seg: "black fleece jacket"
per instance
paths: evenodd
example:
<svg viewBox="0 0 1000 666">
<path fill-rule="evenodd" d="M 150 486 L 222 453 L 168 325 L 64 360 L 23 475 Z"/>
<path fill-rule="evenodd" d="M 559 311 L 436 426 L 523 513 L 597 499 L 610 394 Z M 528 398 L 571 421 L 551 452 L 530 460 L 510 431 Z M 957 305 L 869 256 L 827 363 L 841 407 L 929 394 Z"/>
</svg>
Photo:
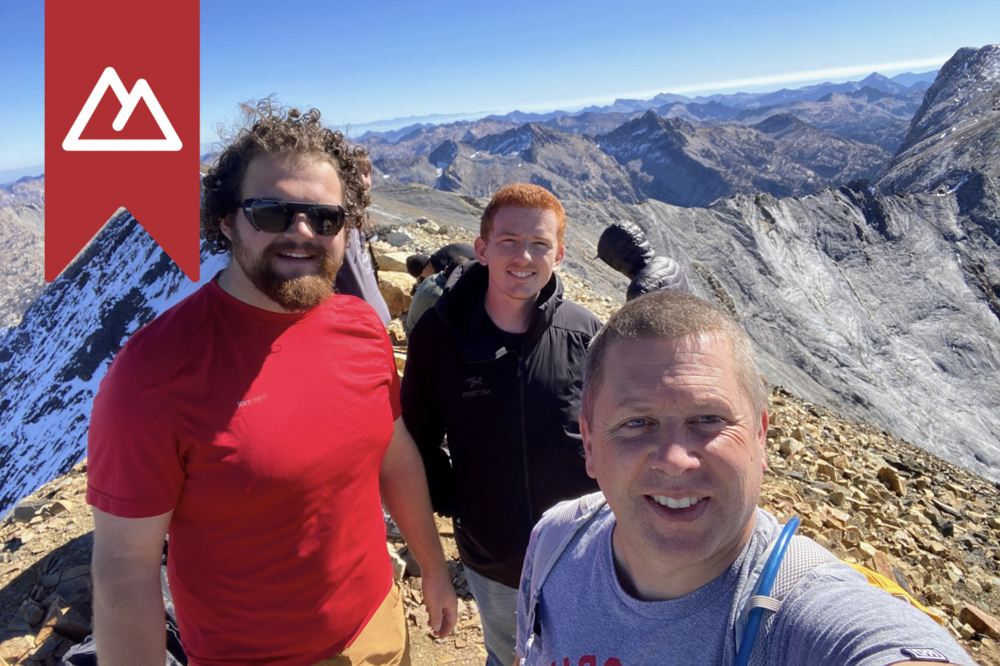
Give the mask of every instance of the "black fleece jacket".
<svg viewBox="0 0 1000 666">
<path fill-rule="evenodd" d="M 602 324 L 585 308 L 562 299 L 562 282 L 555 273 L 540 295 L 535 315 L 520 349 L 506 349 L 484 306 L 489 269 L 471 261 L 457 268 L 435 309 L 422 317 L 411 335 L 401 394 L 403 418 L 423 457 L 435 511 L 454 518 L 456 540 L 464 564 L 480 574 L 516 589 L 531 530 L 544 511 L 560 501 L 596 491 L 597 483 L 586 475 L 578 421 L 586 348 Z M 440 448 L 445 434 L 451 458 Z"/>
</svg>

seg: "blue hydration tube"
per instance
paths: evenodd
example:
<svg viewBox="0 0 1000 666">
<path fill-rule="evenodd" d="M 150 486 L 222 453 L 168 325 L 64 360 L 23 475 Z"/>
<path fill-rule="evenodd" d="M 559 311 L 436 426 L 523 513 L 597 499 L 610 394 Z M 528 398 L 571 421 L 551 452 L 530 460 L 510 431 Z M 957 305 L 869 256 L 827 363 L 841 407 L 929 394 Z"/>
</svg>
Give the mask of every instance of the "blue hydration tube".
<svg viewBox="0 0 1000 666">
<path fill-rule="evenodd" d="M 801 521 L 798 516 L 793 516 L 784 527 L 776 542 L 760 576 L 756 596 L 765 596 L 769 595 L 782 560 L 793 535 Z M 749 610 L 747 622 L 737 654 L 734 666 L 747 666 L 754 644 L 764 610 L 760 607 L 756 607 Z"/>
</svg>

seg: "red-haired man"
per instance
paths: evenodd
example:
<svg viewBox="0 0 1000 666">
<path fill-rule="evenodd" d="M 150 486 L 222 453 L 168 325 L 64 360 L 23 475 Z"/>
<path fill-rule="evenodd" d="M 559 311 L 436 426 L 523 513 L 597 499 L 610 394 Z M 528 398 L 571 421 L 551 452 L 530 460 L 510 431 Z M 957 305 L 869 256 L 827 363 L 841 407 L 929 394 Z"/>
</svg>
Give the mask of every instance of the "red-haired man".
<svg viewBox="0 0 1000 666">
<path fill-rule="evenodd" d="M 416 441 L 424 460 L 435 509 L 454 517 L 456 539 L 471 590 L 480 609 L 489 666 L 507 666 L 513 661 L 517 587 L 531 529 L 545 510 L 561 500 L 591 491 L 597 487 L 587 475 L 577 421 L 586 348 L 601 324 L 588 310 L 562 299 L 562 283 L 554 271 L 564 256 L 565 213 L 557 198 L 545 189 L 529 184 L 514 184 L 498 191 L 484 212 L 475 248 L 478 261 L 460 265 L 434 310 L 424 315 L 413 329 L 401 395 L 404 423 Z M 440 448 L 445 435 L 450 456 Z"/>
</svg>

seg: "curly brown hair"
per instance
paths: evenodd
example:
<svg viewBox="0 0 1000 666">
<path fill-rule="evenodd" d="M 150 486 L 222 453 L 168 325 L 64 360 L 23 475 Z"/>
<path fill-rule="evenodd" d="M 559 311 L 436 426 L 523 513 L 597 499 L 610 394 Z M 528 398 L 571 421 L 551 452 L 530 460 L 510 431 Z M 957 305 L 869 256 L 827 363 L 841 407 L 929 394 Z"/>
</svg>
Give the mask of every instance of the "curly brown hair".
<svg viewBox="0 0 1000 666">
<path fill-rule="evenodd" d="M 357 168 L 361 174 L 370 174 L 372 171 L 372 163 L 368 152 L 363 146 L 356 146 L 353 150 L 354 157 Z"/>
<path fill-rule="evenodd" d="M 323 127 L 320 122 L 321 113 L 315 108 L 303 114 L 297 109 L 282 106 L 275 98 L 271 97 L 255 102 L 240 104 L 242 119 L 230 133 L 226 147 L 202 180 L 203 190 L 200 213 L 202 235 L 215 255 L 231 251 L 232 244 L 219 228 L 224 219 L 238 210 L 241 204 L 241 187 L 248 165 L 258 156 L 290 155 L 321 156 L 329 161 L 337 171 L 344 194 L 343 206 L 346 210 L 349 225 L 360 226 L 364 209 L 370 205 L 370 196 L 360 186 L 355 158 L 342 133 Z"/>
</svg>

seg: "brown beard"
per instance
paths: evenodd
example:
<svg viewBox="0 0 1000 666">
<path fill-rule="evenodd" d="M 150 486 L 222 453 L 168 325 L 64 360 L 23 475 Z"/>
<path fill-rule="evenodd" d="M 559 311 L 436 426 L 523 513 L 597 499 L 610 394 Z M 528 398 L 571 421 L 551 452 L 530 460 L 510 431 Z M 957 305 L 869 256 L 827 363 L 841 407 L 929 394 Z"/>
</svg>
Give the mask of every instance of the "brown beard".
<svg viewBox="0 0 1000 666">
<path fill-rule="evenodd" d="M 316 242 L 299 243 L 285 240 L 275 240 L 257 257 L 249 257 L 241 238 L 238 225 L 233 224 L 232 235 L 233 257 L 254 286 L 267 297 L 286 310 L 298 312 L 313 308 L 323 303 L 333 292 L 335 278 L 341 266 L 343 256 L 335 257 Z M 320 260 L 316 273 L 292 278 L 281 277 L 274 269 L 273 260 L 278 254 L 292 252 L 306 253 L 318 256 Z"/>
</svg>

